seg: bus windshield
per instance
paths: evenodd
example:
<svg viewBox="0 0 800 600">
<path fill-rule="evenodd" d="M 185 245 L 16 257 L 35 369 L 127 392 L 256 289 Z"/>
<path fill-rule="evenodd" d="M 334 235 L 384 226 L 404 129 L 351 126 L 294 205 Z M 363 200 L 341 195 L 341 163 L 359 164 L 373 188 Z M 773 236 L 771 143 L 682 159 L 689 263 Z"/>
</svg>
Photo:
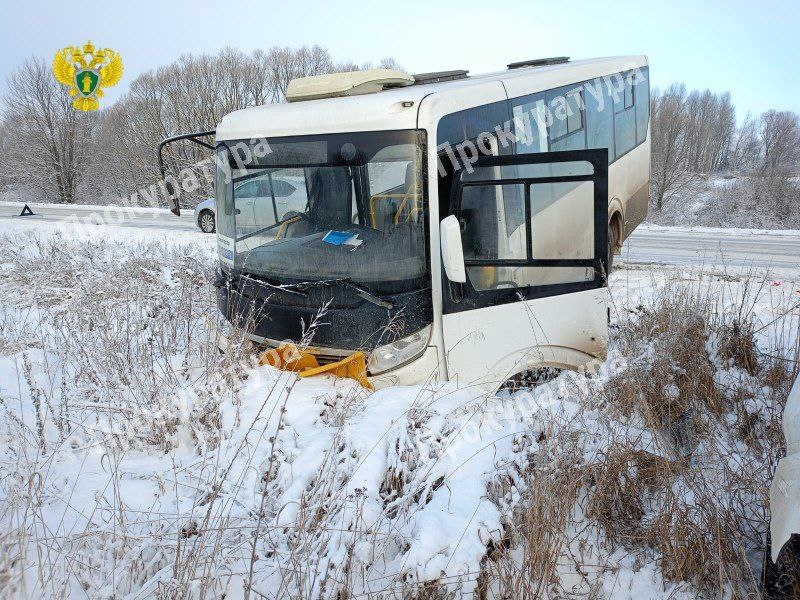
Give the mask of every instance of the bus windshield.
<svg viewBox="0 0 800 600">
<path fill-rule="evenodd" d="M 424 131 L 383 131 L 321 135 L 219 143 L 217 150 L 217 218 L 219 233 L 233 248 L 233 266 L 236 271 L 252 274 L 278 284 L 344 278 L 375 291 L 394 293 L 425 287 L 428 277 L 425 243 Z M 228 165 L 224 178 L 219 172 Z"/>
</svg>

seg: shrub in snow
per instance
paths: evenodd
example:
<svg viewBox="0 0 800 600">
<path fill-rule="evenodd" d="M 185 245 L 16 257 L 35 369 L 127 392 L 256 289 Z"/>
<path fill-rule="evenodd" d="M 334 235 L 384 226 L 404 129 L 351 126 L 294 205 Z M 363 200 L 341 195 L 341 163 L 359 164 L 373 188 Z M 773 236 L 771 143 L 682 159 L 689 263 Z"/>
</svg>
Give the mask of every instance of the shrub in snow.
<svg viewBox="0 0 800 600">
<path fill-rule="evenodd" d="M 531 388 L 515 385 L 494 396 L 442 383 L 369 392 L 352 381 L 299 377 L 254 363 L 256 354 L 237 342 L 226 356 L 216 352 L 219 329 L 210 279 L 214 249 L 211 243 L 80 241 L 18 234 L 1 238 L 0 315 L 0 532 L 0 583 L 6 595 L 118 597 L 313 597 L 456 598 L 473 592 L 479 597 L 562 597 L 572 594 L 606 597 L 746 595 L 754 590 L 749 566 L 763 542 L 767 476 L 782 443 L 777 425 L 790 374 L 779 358 L 797 343 L 795 333 L 764 338 L 764 326 L 783 305 L 763 308 L 746 278 L 739 282 L 702 277 L 699 283 L 664 287 L 654 296 L 639 300 L 624 271 L 611 278 L 617 312 L 610 358 L 590 377 L 562 372 Z M 717 302 L 715 294 L 741 292 L 736 301 Z"/>
</svg>

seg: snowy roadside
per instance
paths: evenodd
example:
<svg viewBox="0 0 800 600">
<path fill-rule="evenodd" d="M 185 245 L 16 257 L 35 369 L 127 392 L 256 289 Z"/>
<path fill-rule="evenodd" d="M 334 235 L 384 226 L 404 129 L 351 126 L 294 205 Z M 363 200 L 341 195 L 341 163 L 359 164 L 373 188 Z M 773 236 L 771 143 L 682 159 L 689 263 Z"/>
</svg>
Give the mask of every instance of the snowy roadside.
<svg viewBox="0 0 800 600">
<path fill-rule="evenodd" d="M 130 206 L 122 206 L 102 204 L 79 204 L 45 203 L 31 202 L 27 203 L 34 213 L 38 211 L 45 210 L 54 209 L 59 211 L 72 210 L 78 213 L 84 213 L 93 212 L 102 215 L 105 209 L 109 209 L 115 212 L 141 215 L 160 216 L 166 218 L 175 218 L 168 209 L 156 207 Z M 9 214 L 19 213 L 26 202 L 18 201 L 0 200 L 0 210 L 9 209 Z"/>
<path fill-rule="evenodd" d="M 143 242 L 157 240 L 163 240 L 171 244 L 198 244 L 213 248 L 216 242 L 215 236 L 202 234 L 194 225 L 188 230 L 178 229 L 171 226 L 175 223 L 185 225 L 186 219 L 180 220 L 171 215 L 158 218 L 159 222 L 148 223 L 142 227 L 130 227 L 127 222 L 117 223 L 113 220 L 104 219 L 102 212 L 96 213 L 93 218 L 91 211 L 86 215 L 81 215 L 77 222 L 66 215 L 60 215 L 52 219 L 42 219 L 35 217 L 10 217 L 0 218 L 0 234 L 11 233 L 23 240 L 32 237 L 44 238 L 58 234 L 71 241 L 95 242 L 103 240 L 127 243 L 138 241 Z M 95 208 L 88 206 L 84 208 Z"/>
<path fill-rule="evenodd" d="M 444 383 L 368 392 L 353 382 L 328 379 L 300 380 L 291 374 L 251 364 L 246 350 L 221 358 L 215 348 L 217 325 L 210 278 L 214 257 L 214 237 L 192 233 L 150 232 L 102 226 L 83 236 L 65 238 L 55 225 L 14 223 L 0 232 L 0 498 L 0 585 L 11 595 L 87 595 L 91 597 L 215 596 L 238 597 L 336 597 L 343 589 L 356 596 L 400 597 L 425 591 L 456 595 L 513 589 L 520 565 L 540 565 L 540 595 L 589 594 L 611 598 L 697 597 L 702 592 L 658 544 L 626 546 L 619 538 L 663 528 L 663 503 L 678 503 L 689 514 L 703 508 L 698 491 L 713 495 L 718 514 L 741 516 L 741 522 L 714 524 L 743 538 L 725 541 L 751 559 L 765 521 L 764 482 L 755 487 L 745 476 L 763 472 L 776 451 L 772 430 L 782 388 L 766 389 L 758 374 L 742 368 L 713 327 L 744 308 L 754 316 L 752 338 L 766 356 L 796 347 L 800 271 L 778 280 L 753 272 L 730 275 L 710 268 L 620 269 L 611 279 L 614 342 L 610 357 L 594 379 L 563 375 L 544 387 L 490 396 Z M 657 297 L 677 297 L 679 288 L 717 307 L 696 350 L 707 348 L 706 372 L 714 393 L 680 378 L 681 364 L 655 369 L 664 355 L 658 321 L 648 324 Z M 626 373 L 653 368 L 648 381 L 668 372 L 658 392 L 682 402 L 690 395 L 704 424 L 691 466 L 672 456 L 644 413 L 619 408 L 633 402 Z M 665 463 L 672 474 L 663 488 L 647 483 L 644 497 L 620 494 L 611 476 L 623 450 L 637 460 Z M 641 513 L 638 523 L 626 523 L 599 491 L 605 484 L 621 510 L 630 499 Z M 735 597 L 733 571 L 718 583 Z M 545 547 L 553 563 L 532 554 Z M 708 525 L 687 516 L 684 525 Z M 631 316 L 648 329 L 633 329 Z"/>
<path fill-rule="evenodd" d="M 765 229 L 733 227 L 715 227 L 688 225 L 662 225 L 646 222 L 644 222 L 637 227 L 636 232 L 650 232 L 654 233 L 663 232 L 674 233 L 711 234 L 734 237 L 757 236 L 774 236 L 789 237 L 793 238 L 800 237 L 800 230 L 792 229 Z"/>
<path fill-rule="evenodd" d="M 712 229 L 727 228 L 774 230 L 778 228 L 797 229 L 800 225 L 796 208 L 800 187 L 798 178 L 775 173 L 766 175 L 762 174 L 696 175 L 693 179 L 684 181 L 674 193 L 664 199 L 663 210 L 657 210 L 652 204 L 646 219 L 651 223 L 668 226 L 683 225 L 706 226 Z M 655 201 L 655 195 L 651 192 L 651 199 Z"/>
</svg>

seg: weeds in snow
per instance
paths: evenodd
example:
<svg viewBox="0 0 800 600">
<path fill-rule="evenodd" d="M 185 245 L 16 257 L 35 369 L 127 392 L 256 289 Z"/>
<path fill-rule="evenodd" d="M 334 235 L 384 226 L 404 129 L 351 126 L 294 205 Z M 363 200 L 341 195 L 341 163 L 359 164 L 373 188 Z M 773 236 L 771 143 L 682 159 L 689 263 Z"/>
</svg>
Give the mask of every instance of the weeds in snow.
<svg viewBox="0 0 800 600">
<path fill-rule="evenodd" d="M 614 326 L 610 360 L 593 376 L 549 373 L 530 388 L 520 379 L 495 396 L 442 384 L 369 393 L 351 381 L 307 380 L 257 364 L 239 329 L 229 332 L 229 352 L 217 353 L 220 330 L 212 291 L 212 246 L 83 242 L 55 237 L 29 239 L 23 252 L 12 238 L 1 238 L 0 293 L 5 301 L 0 311 L 0 497 L 0 585 L 5 595 L 38 596 L 209 598 L 236 592 L 251 598 L 497 598 L 625 595 L 636 576 L 677 597 L 754 596 L 753 570 L 766 526 L 766 486 L 782 442 L 778 420 L 799 359 L 795 312 L 767 325 L 755 313 L 765 288 L 702 279 L 691 284 L 674 280 L 654 296 L 628 308 L 628 298 L 616 298 L 620 314 Z M 717 295 L 727 285 L 739 295 L 720 300 Z"/>
</svg>

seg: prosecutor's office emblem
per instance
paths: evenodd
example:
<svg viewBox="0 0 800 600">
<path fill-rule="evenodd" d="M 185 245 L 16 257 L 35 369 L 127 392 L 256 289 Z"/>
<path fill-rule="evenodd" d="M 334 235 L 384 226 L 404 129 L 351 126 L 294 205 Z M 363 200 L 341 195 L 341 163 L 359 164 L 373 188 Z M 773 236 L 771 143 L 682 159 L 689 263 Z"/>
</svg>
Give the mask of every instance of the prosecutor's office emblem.
<svg viewBox="0 0 800 600">
<path fill-rule="evenodd" d="M 68 87 L 70 96 L 74 96 L 73 107 L 78 110 L 85 111 L 97 110 L 99 106 L 99 98 L 103 97 L 103 89 L 117 84 L 122 77 L 123 67 L 120 55 L 111 49 L 97 49 L 89 42 L 81 47 L 67 47 L 58 51 L 54 58 L 52 68 L 55 78 L 59 83 Z"/>
</svg>

